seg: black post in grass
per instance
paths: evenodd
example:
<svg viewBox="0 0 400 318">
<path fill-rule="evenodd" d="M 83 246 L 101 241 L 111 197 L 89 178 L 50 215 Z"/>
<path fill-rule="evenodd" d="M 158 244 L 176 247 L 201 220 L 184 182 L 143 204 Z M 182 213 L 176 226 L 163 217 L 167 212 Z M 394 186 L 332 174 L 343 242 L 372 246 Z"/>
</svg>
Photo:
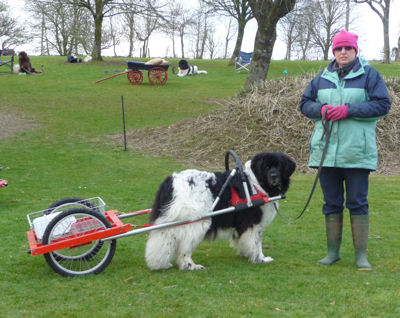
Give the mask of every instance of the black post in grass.
<svg viewBox="0 0 400 318">
<path fill-rule="evenodd" d="M 123 96 L 121 96 L 122 110 L 123 129 L 124 137 L 124 150 L 127 151 L 126 133 L 125 118 L 124 105 L 124 101 Z"/>
</svg>

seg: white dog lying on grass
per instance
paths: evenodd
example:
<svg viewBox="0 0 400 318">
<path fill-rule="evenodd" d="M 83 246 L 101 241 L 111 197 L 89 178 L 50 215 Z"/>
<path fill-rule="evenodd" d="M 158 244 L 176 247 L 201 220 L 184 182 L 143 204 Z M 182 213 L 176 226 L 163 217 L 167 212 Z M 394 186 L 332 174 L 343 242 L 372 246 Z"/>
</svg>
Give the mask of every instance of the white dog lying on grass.
<svg viewBox="0 0 400 318">
<path fill-rule="evenodd" d="M 196 66 L 191 65 L 185 60 L 180 60 L 178 65 L 179 71 L 177 75 L 178 77 L 182 77 L 187 76 L 199 74 L 207 74 L 207 71 L 203 70 L 198 70 L 198 67 Z"/>
</svg>

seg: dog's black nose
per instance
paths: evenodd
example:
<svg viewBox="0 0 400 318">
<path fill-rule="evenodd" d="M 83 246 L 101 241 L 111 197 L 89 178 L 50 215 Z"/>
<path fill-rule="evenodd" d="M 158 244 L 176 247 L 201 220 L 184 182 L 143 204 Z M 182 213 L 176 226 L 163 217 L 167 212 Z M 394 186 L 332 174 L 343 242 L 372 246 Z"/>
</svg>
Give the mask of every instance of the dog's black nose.
<svg viewBox="0 0 400 318">
<path fill-rule="evenodd" d="M 280 184 L 280 175 L 278 170 L 276 169 L 271 169 L 269 172 L 269 182 L 271 186 L 276 186 Z"/>
</svg>

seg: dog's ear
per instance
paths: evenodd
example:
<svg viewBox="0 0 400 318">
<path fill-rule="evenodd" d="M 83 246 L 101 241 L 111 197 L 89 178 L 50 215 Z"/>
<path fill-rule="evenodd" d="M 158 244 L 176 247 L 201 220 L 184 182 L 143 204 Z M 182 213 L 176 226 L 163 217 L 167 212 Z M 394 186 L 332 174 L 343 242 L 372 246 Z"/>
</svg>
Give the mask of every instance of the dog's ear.
<svg viewBox="0 0 400 318">
<path fill-rule="evenodd" d="M 296 168 L 296 164 L 293 159 L 292 159 L 288 156 L 286 154 L 282 154 L 282 158 L 284 169 L 283 174 L 285 178 L 289 178 L 294 172 Z"/>
<path fill-rule="evenodd" d="M 252 158 L 250 167 L 254 175 L 261 186 L 266 190 L 266 187 L 268 183 L 267 179 L 266 170 L 268 169 L 267 165 L 268 159 L 270 155 L 269 153 L 259 153 Z"/>
<path fill-rule="evenodd" d="M 292 175 L 296 168 L 296 163 L 288 156 L 284 154 L 281 154 L 282 172 L 282 187 L 281 189 L 282 193 L 286 193 L 288 191 L 290 183 L 290 176 Z"/>
<path fill-rule="evenodd" d="M 254 174 L 259 176 L 263 175 L 263 163 L 265 158 L 267 157 L 267 153 L 260 153 L 256 155 L 251 159 L 251 168 Z"/>
</svg>

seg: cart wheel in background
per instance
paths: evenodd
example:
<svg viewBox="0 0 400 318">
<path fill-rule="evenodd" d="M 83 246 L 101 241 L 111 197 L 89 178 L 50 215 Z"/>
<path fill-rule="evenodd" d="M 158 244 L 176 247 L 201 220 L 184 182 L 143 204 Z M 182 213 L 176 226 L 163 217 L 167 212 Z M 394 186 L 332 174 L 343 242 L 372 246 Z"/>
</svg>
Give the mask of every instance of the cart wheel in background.
<svg viewBox="0 0 400 318">
<path fill-rule="evenodd" d="M 97 212 L 98 208 L 94 206 L 84 199 L 76 197 L 67 197 L 57 201 L 50 205 L 44 213 L 44 214 L 48 214 L 56 212 L 62 208 L 64 210 L 66 206 L 71 205 L 71 208 L 78 208 L 76 207 L 88 208 Z"/>
<path fill-rule="evenodd" d="M 131 85 L 141 85 L 143 81 L 143 74 L 142 72 L 137 70 L 134 70 L 127 73 L 127 77 Z"/>
<path fill-rule="evenodd" d="M 114 255 L 116 248 L 116 240 L 113 240 L 101 242 L 98 240 L 76 246 L 72 246 L 52 252 L 44 254 L 46 260 L 49 265 L 54 271 L 63 276 L 78 276 L 92 274 L 97 274 L 104 270 L 110 263 Z M 79 236 L 83 236 L 87 233 L 91 233 L 104 230 L 111 227 L 111 225 L 104 215 L 84 208 L 77 208 L 62 212 L 53 219 L 48 225 L 44 233 L 42 243 L 45 245 Z"/>
<path fill-rule="evenodd" d="M 168 77 L 167 73 L 164 68 L 160 67 L 155 67 L 150 70 L 149 69 L 148 76 L 149 82 L 153 85 L 165 85 L 165 84 L 167 81 Z"/>
</svg>

